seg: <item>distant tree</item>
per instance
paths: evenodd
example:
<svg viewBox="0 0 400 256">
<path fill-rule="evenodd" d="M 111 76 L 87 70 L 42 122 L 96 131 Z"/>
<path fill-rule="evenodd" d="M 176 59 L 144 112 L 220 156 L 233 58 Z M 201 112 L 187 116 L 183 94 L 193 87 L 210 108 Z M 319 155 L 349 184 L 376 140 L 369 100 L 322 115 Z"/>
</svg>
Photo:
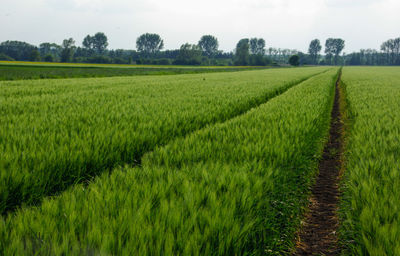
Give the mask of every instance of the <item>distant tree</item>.
<svg viewBox="0 0 400 256">
<path fill-rule="evenodd" d="M 30 56 L 29 60 L 32 61 L 40 61 L 41 57 L 40 59 L 40 54 L 38 50 L 36 49 L 34 50 L 32 50 Z"/>
<path fill-rule="evenodd" d="M 199 46 L 205 54 L 206 56 L 211 57 L 218 53 L 218 49 L 219 45 L 217 38 L 211 35 L 203 35 L 198 43 Z"/>
<path fill-rule="evenodd" d="M 7 55 L 3 53 L 0 53 L 0 60 L 3 61 L 14 61 L 16 60 Z"/>
<path fill-rule="evenodd" d="M 87 35 L 84 39 L 82 43 L 83 47 L 88 50 L 93 50 L 94 47 L 93 42 L 92 36 L 88 35 Z"/>
<path fill-rule="evenodd" d="M 197 65 L 201 64 L 201 61 L 202 49 L 197 45 L 186 43 L 181 46 L 176 60 L 173 64 L 186 65 Z"/>
<path fill-rule="evenodd" d="M 63 40 L 62 47 L 61 58 L 61 62 L 71 62 L 74 53 L 75 47 L 75 41 L 71 38 Z"/>
<path fill-rule="evenodd" d="M 325 47 L 325 53 L 330 57 L 334 56 L 334 64 L 337 65 L 338 63 L 338 58 L 345 46 L 345 42 L 343 39 L 337 38 L 330 38 L 326 40 Z"/>
<path fill-rule="evenodd" d="M 107 48 L 108 44 L 108 40 L 105 34 L 101 32 L 97 32 L 92 38 L 93 42 L 93 47 L 97 54 L 102 54 Z"/>
<path fill-rule="evenodd" d="M 394 40 L 394 51 L 395 57 L 394 64 L 396 65 L 400 65 L 400 37 L 395 39 Z"/>
<path fill-rule="evenodd" d="M 44 57 L 45 62 L 54 62 L 54 58 L 53 55 L 49 54 Z"/>
<path fill-rule="evenodd" d="M 249 44 L 250 42 L 250 50 L 251 54 L 258 55 L 264 55 L 265 53 L 265 40 L 261 38 L 259 39 L 255 38 L 251 38 Z"/>
<path fill-rule="evenodd" d="M 103 54 L 105 50 L 106 50 L 108 45 L 108 41 L 107 37 L 104 33 L 100 32 L 98 32 L 93 36 L 87 35 L 84 39 L 82 43 L 83 47 L 90 52 L 94 51 L 95 53 L 99 55 Z"/>
<path fill-rule="evenodd" d="M 158 34 L 154 34 L 146 33 L 137 38 L 136 45 L 137 49 L 140 53 L 144 53 L 146 57 L 148 57 L 163 49 L 164 45 L 163 41 L 159 35 Z"/>
<path fill-rule="evenodd" d="M 300 59 L 298 55 L 292 55 L 289 59 L 289 64 L 293 66 L 299 66 L 300 62 L 299 61 Z"/>
<path fill-rule="evenodd" d="M 59 58 L 61 55 L 62 48 L 61 46 L 54 43 L 50 43 L 46 42 L 47 43 L 41 43 L 39 46 L 39 51 L 42 58 L 44 58 L 49 55 L 52 55 L 53 57 L 53 62 L 55 58 Z"/>
<path fill-rule="evenodd" d="M 313 39 L 315 40 L 312 40 L 309 46 L 309 48 L 308 52 L 311 58 L 312 62 L 312 64 L 318 64 L 318 57 L 320 52 L 322 48 L 322 47 L 319 40 L 317 39 Z"/>
<path fill-rule="evenodd" d="M 249 55 L 250 57 L 249 50 L 249 39 L 245 38 L 246 39 L 241 39 L 237 44 L 236 46 L 235 61 L 234 60 L 235 65 L 240 65 L 242 66 L 249 65 Z"/>
<path fill-rule="evenodd" d="M 382 43 L 381 47 L 381 51 L 383 51 L 384 56 L 386 64 L 389 65 L 400 65 L 400 38 L 395 38 L 397 39 L 390 39 Z"/>
<path fill-rule="evenodd" d="M 27 61 L 31 59 L 31 54 L 33 50 L 37 50 L 37 47 L 34 46 L 25 42 L 17 41 L 5 41 L 7 42 L 2 42 L 0 45 L 0 53 L 2 53 L 14 59 L 19 61 L 23 60 Z"/>
</svg>

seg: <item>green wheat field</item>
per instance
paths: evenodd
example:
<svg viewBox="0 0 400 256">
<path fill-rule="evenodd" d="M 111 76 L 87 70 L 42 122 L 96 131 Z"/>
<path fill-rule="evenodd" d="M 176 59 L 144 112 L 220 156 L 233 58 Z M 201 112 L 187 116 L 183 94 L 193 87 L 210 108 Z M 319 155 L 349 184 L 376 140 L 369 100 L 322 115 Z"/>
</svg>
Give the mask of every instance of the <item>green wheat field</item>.
<svg viewBox="0 0 400 256">
<path fill-rule="evenodd" d="M 0 255 L 290 255 L 296 244 L 296 238 L 318 170 L 318 164 L 328 137 L 336 83 L 339 76 L 346 103 L 342 113 L 347 116 L 342 176 L 340 187 L 340 227 L 338 231 L 344 255 L 400 255 L 400 67 L 333 67 L 327 66 L 291 68 L 184 68 L 177 66 L 166 69 L 157 66 L 122 68 L 110 66 L 77 67 L 7 63 L 1 63 L 0 69 L 0 181 Z"/>
</svg>

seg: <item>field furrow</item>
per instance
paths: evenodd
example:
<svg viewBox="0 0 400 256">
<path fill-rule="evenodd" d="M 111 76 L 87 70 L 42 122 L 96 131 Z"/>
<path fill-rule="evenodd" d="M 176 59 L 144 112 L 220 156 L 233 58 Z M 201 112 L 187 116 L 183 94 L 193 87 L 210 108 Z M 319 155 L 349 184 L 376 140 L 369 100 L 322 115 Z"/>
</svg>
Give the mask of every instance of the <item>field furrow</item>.
<svg viewBox="0 0 400 256">
<path fill-rule="evenodd" d="M 334 85 L 337 75 L 337 68 L 313 77 L 243 115 L 222 123 L 211 126 L 176 140 L 145 155 L 142 160 L 142 166 L 119 168 L 111 173 L 104 173 L 87 186 L 76 185 L 55 198 L 46 198 L 39 207 L 21 209 L 0 221 L 0 254 L 49 254 L 58 255 L 67 254 L 158 255 L 238 255 L 247 254 L 260 255 L 286 252 L 293 247 L 294 234 L 299 225 L 302 209 L 306 204 L 310 186 L 313 180 L 328 132 L 334 93 Z"/>
<path fill-rule="evenodd" d="M 327 69 L 325 68 L 305 68 L 301 69 L 282 69 L 228 73 L 158 77 L 49 80 L 34 81 L 0 82 L 0 154 L 0 212 L 4 213 L 24 203 L 29 204 L 38 203 L 45 195 L 51 195 L 64 190 L 72 184 L 86 182 L 104 171 L 125 163 L 132 164 L 138 163 L 143 154 L 176 138 L 215 123 L 224 121 L 241 114 L 263 103 L 294 85 Z"/>
</svg>

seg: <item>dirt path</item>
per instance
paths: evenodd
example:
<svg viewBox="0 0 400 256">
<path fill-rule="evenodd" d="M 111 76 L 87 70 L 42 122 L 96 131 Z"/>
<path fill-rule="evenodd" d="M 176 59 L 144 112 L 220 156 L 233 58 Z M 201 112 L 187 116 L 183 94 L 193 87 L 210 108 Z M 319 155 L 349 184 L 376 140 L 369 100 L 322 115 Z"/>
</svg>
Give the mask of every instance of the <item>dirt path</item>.
<svg viewBox="0 0 400 256">
<path fill-rule="evenodd" d="M 337 230 L 339 223 L 337 212 L 339 200 L 339 175 L 341 163 L 342 140 L 343 126 L 340 110 L 340 95 L 339 84 L 341 75 L 339 75 L 336 85 L 334 104 L 331 114 L 331 123 L 329 140 L 324 149 L 323 153 L 323 157 L 319 165 L 319 174 L 312 190 L 312 195 L 310 200 L 309 211 L 306 215 L 303 226 L 299 234 L 299 238 L 294 255 L 338 255 L 339 253 Z"/>
</svg>

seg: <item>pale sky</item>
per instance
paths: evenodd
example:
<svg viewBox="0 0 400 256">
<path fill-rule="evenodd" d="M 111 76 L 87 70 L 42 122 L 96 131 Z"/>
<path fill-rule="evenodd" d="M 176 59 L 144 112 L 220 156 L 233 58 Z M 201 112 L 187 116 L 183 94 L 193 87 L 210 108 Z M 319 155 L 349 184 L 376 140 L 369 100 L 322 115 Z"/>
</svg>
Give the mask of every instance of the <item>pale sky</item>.
<svg viewBox="0 0 400 256">
<path fill-rule="evenodd" d="M 320 39 L 323 46 L 328 37 L 340 37 L 346 41 L 345 52 L 357 51 L 361 48 L 374 48 L 379 50 L 380 44 L 387 39 L 400 37 L 400 0 L 195 0 L 56 0 L 0 0 L 0 42 L 11 40 L 25 41 L 35 45 L 45 42 L 61 43 L 63 39 L 71 37 L 75 39 L 76 45 L 80 46 L 84 37 L 100 31 L 107 35 L 110 49 L 135 49 L 136 38 L 143 33 L 157 33 L 164 39 L 165 49 L 178 49 L 182 43 L 197 43 L 202 35 L 209 34 L 216 36 L 223 51 L 232 51 L 239 39 L 257 37 L 266 39 L 266 47 L 275 47 L 295 49 L 306 52 L 310 41 L 316 38 Z"/>
</svg>

